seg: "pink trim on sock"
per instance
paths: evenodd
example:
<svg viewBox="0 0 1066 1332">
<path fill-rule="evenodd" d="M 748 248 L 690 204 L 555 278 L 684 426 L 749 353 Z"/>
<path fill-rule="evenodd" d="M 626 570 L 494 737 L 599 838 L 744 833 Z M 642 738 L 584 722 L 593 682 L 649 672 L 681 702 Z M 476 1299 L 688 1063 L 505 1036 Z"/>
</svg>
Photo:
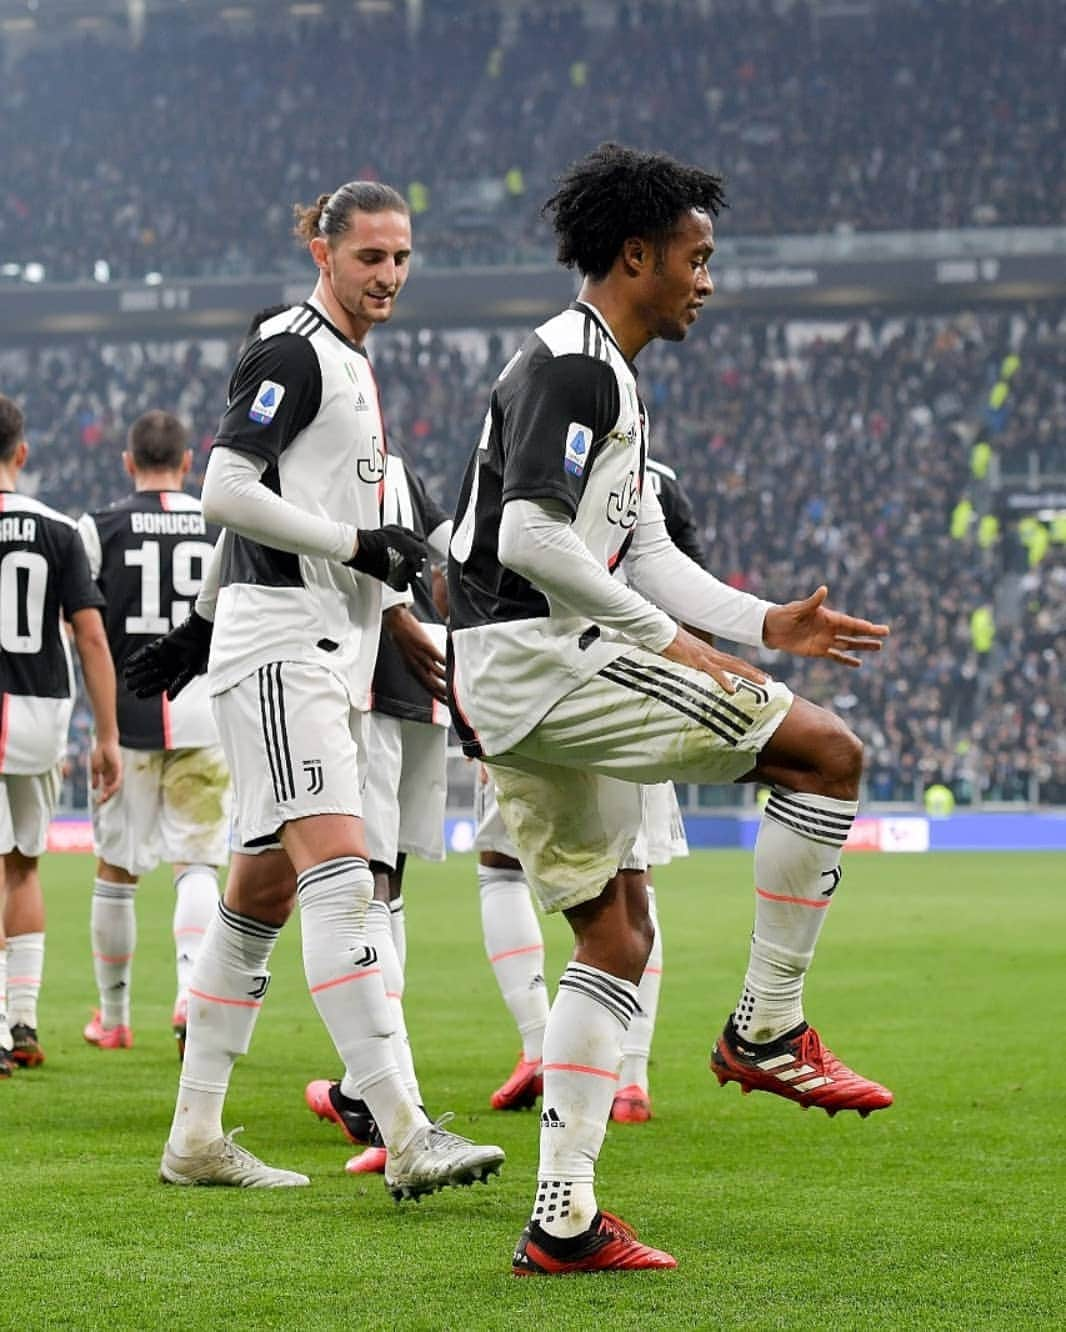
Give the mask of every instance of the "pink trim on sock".
<svg viewBox="0 0 1066 1332">
<path fill-rule="evenodd" d="M 824 909 L 830 905 L 830 899 L 809 899 L 787 895 L 771 893 L 756 886 L 755 891 L 758 896 L 768 900 L 791 903 L 817 909 Z"/>
<path fill-rule="evenodd" d="M 196 927 L 186 927 L 173 930 L 174 937 L 178 937 L 184 935 L 203 935 L 206 933 L 205 929 Z"/>
<path fill-rule="evenodd" d="M 576 1064 L 562 1063 L 547 1063 L 542 1066 L 543 1073 L 551 1071 L 563 1071 L 580 1073 L 597 1076 L 616 1082 L 619 1080 L 619 1074 L 595 1067 Z"/>
<path fill-rule="evenodd" d="M 382 974 L 379 967 L 368 970 L 351 974 L 331 980 L 309 988 L 312 995 L 327 989 L 373 976 Z"/>
<path fill-rule="evenodd" d="M 663 975 L 663 968 L 649 967 L 645 968 L 644 974 L 659 975 Z"/>
<path fill-rule="evenodd" d="M 132 959 L 133 954 L 111 956 L 93 952 L 93 957 L 98 960 L 111 964 L 126 962 Z"/>
<path fill-rule="evenodd" d="M 542 952 L 544 945 L 539 943 L 538 945 L 525 946 L 501 952 L 489 957 L 490 964 L 494 964 L 498 961 L 514 956 L 536 952 Z"/>
<path fill-rule="evenodd" d="M 42 982 L 40 978 L 35 976 L 9 976 L 7 983 L 9 987 L 16 984 L 27 985 L 33 987 L 39 988 Z"/>
<path fill-rule="evenodd" d="M 234 1006 L 258 1009 L 262 1006 L 262 1002 L 257 1000 L 245 1000 L 216 996 L 190 988 L 188 992 L 191 996 L 208 1001 L 228 1006 Z"/>
</svg>

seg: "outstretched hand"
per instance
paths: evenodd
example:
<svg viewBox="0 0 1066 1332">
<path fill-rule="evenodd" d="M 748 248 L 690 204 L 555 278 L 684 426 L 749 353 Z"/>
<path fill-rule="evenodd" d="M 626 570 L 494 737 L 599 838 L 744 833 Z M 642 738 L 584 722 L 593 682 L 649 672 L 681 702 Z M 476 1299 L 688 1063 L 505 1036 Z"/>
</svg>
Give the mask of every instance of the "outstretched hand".
<svg viewBox="0 0 1066 1332">
<path fill-rule="evenodd" d="M 851 667 L 859 667 L 862 659 L 856 654 L 881 651 L 882 641 L 891 632 L 888 625 L 873 623 L 825 607 L 829 589 L 823 584 L 808 598 L 772 608 L 765 616 L 763 637 L 766 647 L 804 656 L 826 657 Z"/>
</svg>

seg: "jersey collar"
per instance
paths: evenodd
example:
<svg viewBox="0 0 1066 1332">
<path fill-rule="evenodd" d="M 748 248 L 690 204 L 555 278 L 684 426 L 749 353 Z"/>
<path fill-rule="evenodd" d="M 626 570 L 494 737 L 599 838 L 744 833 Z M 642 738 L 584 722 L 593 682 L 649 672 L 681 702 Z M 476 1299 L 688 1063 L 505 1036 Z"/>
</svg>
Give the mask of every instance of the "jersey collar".
<svg viewBox="0 0 1066 1332">
<path fill-rule="evenodd" d="M 616 349 L 635 378 L 639 376 L 635 366 L 625 355 L 606 321 L 602 315 L 595 307 L 588 303 L 580 300 L 574 300 L 569 308 L 579 311 L 589 316 L 594 320 L 605 336 Z"/>
<path fill-rule="evenodd" d="M 338 329 L 322 306 L 316 302 L 311 297 L 300 303 L 306 308 L 314 312 L 323 322 L 326 326 L 345 346 L 361 355 L 368 360 L 368 354 L 365 348 L 356 344 Z"/>
</svg>

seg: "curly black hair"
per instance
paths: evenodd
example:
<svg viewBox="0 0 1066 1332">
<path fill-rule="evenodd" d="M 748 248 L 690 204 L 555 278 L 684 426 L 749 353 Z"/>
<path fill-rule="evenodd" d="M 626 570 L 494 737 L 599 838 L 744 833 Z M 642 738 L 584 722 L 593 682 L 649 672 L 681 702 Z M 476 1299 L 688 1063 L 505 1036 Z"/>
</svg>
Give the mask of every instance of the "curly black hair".
<svg viewBox="0 0 1066 1332">
<path fill-rule="evenodd" d="M 580 273 L 597 281 L 606 277 L 627 238 L 637 236 L 663 247 L 685 212 L 695 208 L 717 216 L 726 203 L 722 177 L 698 168 L 684 165 L 667 155 L 643 152 L 608 142 L 568 168 L 554 193 L 543 206 L 542 214 L 550 219 L 557 238 L 557 259 L 567 267 L 577 267 Z"/>
</svg>

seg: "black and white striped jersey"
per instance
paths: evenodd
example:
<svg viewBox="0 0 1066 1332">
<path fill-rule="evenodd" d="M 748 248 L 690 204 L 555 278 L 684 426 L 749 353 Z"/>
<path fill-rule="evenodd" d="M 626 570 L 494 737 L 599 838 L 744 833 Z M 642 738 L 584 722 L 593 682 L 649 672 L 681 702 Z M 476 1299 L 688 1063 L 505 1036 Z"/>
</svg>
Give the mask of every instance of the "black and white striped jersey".
<svg viewBox="0 0 1066 1332">
<path fill-rule="evenodd" d="M 104 618 L 117 676 L 117 711 L 121 746 L 134 749 L 161 750 L 199 747 L 219 743 L 210 708 L 206 675 L 194 679 L 172 703 L 164 695 L 140 700 L 125 688 L 121 671 L 135 650 L 182 622 L 192 609 L 219 531 L 204 520 L 199 499 L 180 491 L 138 491 L 95 513 L 84 515 L 78 525 L 88 556 L 91 571 L 106 602 Z"/>
<path fill-rule="evenodd" d="M 388 633 L 383 632 L 372 684 L 372 710 L 402 719 L 447 725 L 448 709 L 432 696 L 412 674 Z M 450 518 L 429 494 L 419 476 L 396 452 L 387 458 L 383 523 L 399 525 L 425 539 Z M 411 586 L 413 602 L 409 609 L 443 651 L 446 630 L 432 598 L 432 572 L 428 565 Z"/>
<path fill-rule="evenodd" d="M 64 623 L 80 610 L 103 607 L 103 600 L 91 576 L 88 561 L 74 522 L 33 498 L 13 492 L 0 492 L 0 772 L 7 774 L 35 774 L 49 771 L 64 756 L 74 693 L 74 679 L 71 654 Z"/>
<path fill-rule="evenodd" d="M 542 592 L 498 561 L 498 534 L 504 504 L 517 499 L 556 501 L 570 518 L 573 529 L 597 561 L 613 573 L 628 550 L 639 515 L 646 457 L 647 414 L 637 392 L 636 376 L 597 310 L 579 301 L 535 330 L 495 382 L 481 436 L 463 479 L 449 559 L 450 677 L 454 720 L 470 752 L 501 753 L 528 732 L 560 698 L 627 649 L 627 642 L 559 605 L 551 605 Z"/>
<path fill-rule="evenodd" d="M 261 483 L 307 512 L 368 530 L 380 527 L 387 449 L 376 383 L 366 353 L 339 332 L 322 309 L 308 300 L 264 321 L 241 357 L 231 379 L 227 405 L 214 444 L 266 461 Z M 382 583 L 329 559 L 280 551 L 249 538 L 226 532 L 209 670 L 210 692 L 220 693 L 265 663 L 297 659 L 326 667 L 343 679 L 355 707 L 367 704 L 380 630 Z"/>
</svg>

